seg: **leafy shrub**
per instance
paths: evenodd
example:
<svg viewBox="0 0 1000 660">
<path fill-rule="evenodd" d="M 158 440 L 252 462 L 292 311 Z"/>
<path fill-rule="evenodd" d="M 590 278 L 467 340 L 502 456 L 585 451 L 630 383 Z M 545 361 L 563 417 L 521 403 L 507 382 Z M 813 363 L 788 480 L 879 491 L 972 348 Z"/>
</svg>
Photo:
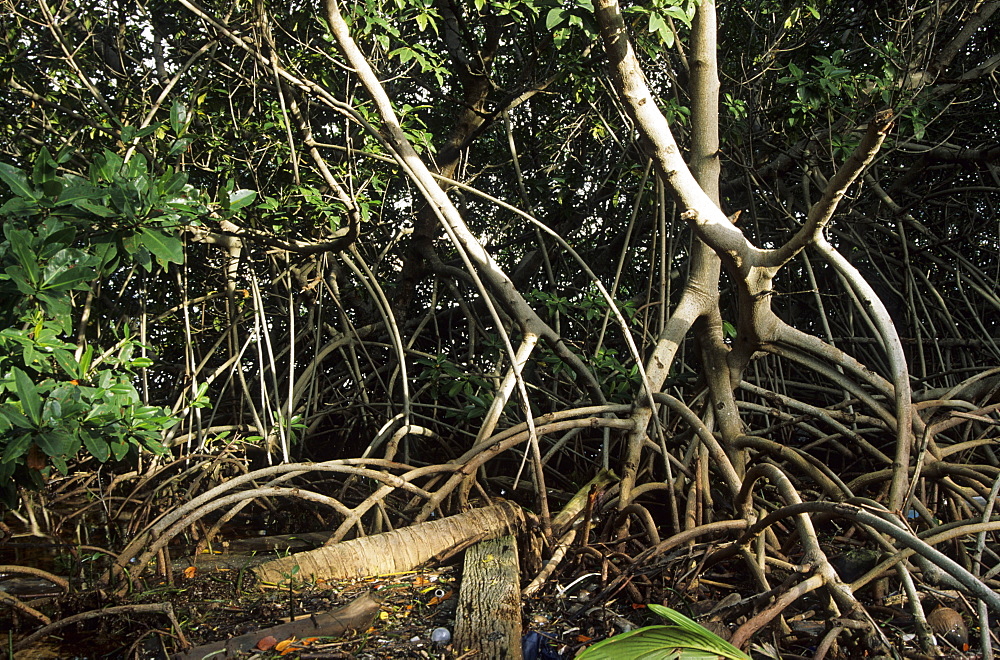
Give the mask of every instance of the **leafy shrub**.
<svg viewBox="0 0 1000 660">
<path fill-rule="evenodd" d="M 51 465 L 65 474 L 69 463 L 82 449 L 99 461 L 120 460 L 143 449 L 165 453 L 159 437 L 177 421 L 165 408 L 145 405 L 133 384 L 136 370 L 153 365 L 152 359 L 134 356 L 139 345 L 126 325 L 116 332 L 103 331 L 100 345 L 82 328 L 82 302 L 93 297 L 97 283 L 121 269 L 165 267 L 182 261 L 183 251 L 175 228 L 204 209 L 191 193 L 185 174 L 168 170 L 161 176 L 150 174 L 146 159 L 138 152 L 128 161 L 108 150 L 92 159 L 89 178 L 57 172 L 68 155 L 55 158 L 43 147 L 30 172 L 0 162 L 0 177 L 12 193 L 0 207 L 3 235 L 0 244 L 0 482 L 4 501 L 13 503 L 17 486 L 40 487 Z M 72 341 L 75 332 L 81 333 L 77 344 Z"/>
</svg>

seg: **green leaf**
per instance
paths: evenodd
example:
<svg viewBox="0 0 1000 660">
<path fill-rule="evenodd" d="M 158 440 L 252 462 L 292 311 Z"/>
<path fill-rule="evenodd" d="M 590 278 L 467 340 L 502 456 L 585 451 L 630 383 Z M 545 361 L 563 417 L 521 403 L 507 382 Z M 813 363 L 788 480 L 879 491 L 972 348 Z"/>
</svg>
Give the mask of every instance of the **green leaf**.
<svg viewBox="0 0 1000 660">
<path fill-rule="evenodd" d="M 126 178 L 135 181 L 138 185 L 140 179 L 146 181 L 148 170 L 148 165 L 146 157 L 140 152 L 134 152 L 131 158 L 123 168 L 122 173 Z M 145 189 L 149 184 L 143 183 L 142 187 Z"/>
<path fill-rule="evenodd" d="M 62 475 L 67 475 L 69 470 L 68 465 L 65 459 L 61 456 L 50 456 L 51 462 Z"/>
<path fill-rule="evenodd" d="M 137 216 L 141 201 L 141 194 L 137 185 L 138 181 L 128 180 L 124 180 L 119 177 L 109 191 L 112 203 L 129 219 L 133 219 Z"/>
<path fill-rule="evenodd" d="M 25 372 L 15 366 L 12 370 L 15 380 L 15 389 L 25 411 L 36 427 L 41 424 L 41 410 L 42 400 L 33 381 Z"/>
<path fill-rule="evenodd" d="M 229 210 L 236 210 L 252 203 L 256 197 L 257 192 L 253 190 L 244 189 L 240 189 L 233 192 L 229 196 Z"/>
<path fill-rule="evenodd" d="M 167 157 L 171 157 L 187 150 L 194 139 L 190 137 L 182 137 L 184 138 L 179 138 L 174 141 L 168 151 Z"/>
<path fill-rule="evenodd" d="M 690 28 L 693 16 L 688 14 L 682 7 L 676 6 L 671 6 L 663 8 L 663 12 L 667 15 L 680 21 Z"/>
<path fill-rule="evenodd" d="M 126 456 L 129 450 L 129 445 L 123 442 L 119 441 L 117 442 L 110 443 L 110 448 L 116 460 L 120 461 Z"/>
<path fill-rule="evenodd" d="M 41 186 L 46 183 L 54 180 L 56 176 L 57 164 L 46 147 L 43 146 L 41 150 L 36 157 L 32 175 L 33 183 L 37 186 Z"/>
<path fill-rule="evenodd" d="M 189 119 L 189 112 L 185 105 L 178 99 L 173 102 L 170 113 L 170 127 L 179 138 L 184 133 Z"/>
<path fill-rule="evenodd" d="M 75 178 L 68 181 L 60 194 L 57 206 L 74 205 L 78 202 L 83 201 L 98 200 L 103 198 L 105 194 L 103 190 L 82 179 Z"/>
<path fill-rule="evenodd" d="M 752 660 L 749 656 L 680 613 L 662 606 L 651 604 L 649 609 L 677 624 L 670 626 L 650 626 L 615 636 L 593 645 L 577 656 L 577 660 L 603 660 L 607 659 L 634 660 L 673 660 L 677 659 L 692 660 L 696 659 L 717 660 L 720 656 L 729 660 Z"/>
<path fill-rule="evenodd" d="M 7 163 L 0 163 L 0 177 L 8 186 L 14 194 L 20 197 L 34 201 L 37 201 L 40 197 L 33 189 L 29 183 L 25 174 L 20 170 Z"/>
<path fill-rule="evenodd" d="M 102 218 L 108 218 L 116 216 L 117 212 L 105 206 L 94 204 L 88 201 L 79 200 L 71 202 L 73 207 L 93 214 Z"/>
<path fill-rule="evenodd" d="M 182 192 L 188 180 L 188 175 L 185 171 L 163 176 L 159 181 L 160 185 L 160 191 L 163 196 L 170 196 Z"/>
<path fill-rule="evenodd" d="M 102 438 L 96 438 L 89 434 L 85 434 L 83 438 L 84 445 L 90 454 L 96 458 L 99 462 L 103 463 L 107 461 L 111 453 L 110 445 Z"/>
<path fill-rule="evenodd" d="M 80 379 L 87 379 L 92 361 L 94 351 L 93 346 L 88 344 L 80 358 L 79 363 L 79 375 Z"/>
<path fill-rule="evenodd" d="M 27 199 L 19 197 L 13 197 L 0 207 L 0 216 L 19 216 L 32 215 L 39 212 L 39 206 L 36 200 Z"/>
<path fill-rule="evenodd" d="M 4 233 L 14 254 L 23 270 L 31 287 L 37 287 L 40 277 L 40 269 L 37 256 L 33 246 L 33 237 L 30 231 L 14 229 L 8 224 L 4 229 Z"/>
<path fill-rule="evenodd" d="M 169 453 L 169 449 L 165 446 L 155 437 L 148 437 L 144 435 L 140 439 L 141 444 L 146 447 L 146 449 L 155 454 L 162 455 Z"/>
<path fill-rule="evenodd" d="M 657 13 L 651 12 L 648 17 L 648 32 L 657 32 L 668 26 L 665 20 Z"/>
<path fill-rule="evenodd" d="M 123 159 L 115 153 L 105 149 L 103 153 L 94 157 L 93 165 L 91 169 L 92 174 L 92 178 L 98 177 L 107 181 L 111 181 L 120 171 L 123 164 Z"/>
<path fill-rule="evenodd" d="M 141 244 L 162 263 L 183 263 L 183 244 L 177 237 L 168 235 L 162 232 L 144 227 L 140 231 L 138 235 Z"/>
<path fill-rule="evenodd" d="M 95 278 L 95 272 L 93 268 L 79 264 L 78 259 L 82 258 L 88 261 L 87 255 L 78 250 L 62 250 L 53 257 L 46 266 L 43 272 L 43 276 L 38 288 L 44 291 L 67 291 L 76 288 L 88 288 L 80 284 Z"/>
<path fill-rule="evenodd" d="M 9 440 L 3 454 L 2 459 L 2 463 L 9 463 L 25 454 L 28 450 L 32 443 L 32 436 L 29 434 L 23 434 L 15 437 L 13 440 Z"/>
<path fill-rule="evenodd" d="M 671 626 L 650 626 L 615 636 L 593 645 L 577 656 L 577 660 L 717 660 L 720 655 L 712 650 L 699 647 L 700 637 L 680 628 Z"/>
<path fill-rule="evenodd" d="M 69 434 L 64 431 L 58 430 L 53 430 L 48 432 L 39 434 L 36 436 L 35 440 L 39 447 L 48 457 L 59 457 L 72 455 L 73 441 Z"/>
<path fill-rule="evenodd" d="M 719 654 L 734 660 L 751 660 L 749 656 L 726 641 L 709 631 L 699 624 L 676 610 L 657 604 L 649 604 L 649 609 L 658 615 L 671 621 L 677 625 L 687 630 L 707 637 L 717 644 L 720 649 Z"/>
<path fill-rule="evenodd" d="M 62 422 L 63 414 L 62 405 L 60 401 L 56 399 L 48 398 L 45 401 L 42 411 L 42 418 L 45 423 L 52 426 L 56 426 Z"/>
<path fill-rule="evenodd" d="M 569 22 L 570 12 L 563 8 L 554 8 L 549 11 L 546 16 L 545 25 L 547 30 L 551 31 Z"/>
</svg>

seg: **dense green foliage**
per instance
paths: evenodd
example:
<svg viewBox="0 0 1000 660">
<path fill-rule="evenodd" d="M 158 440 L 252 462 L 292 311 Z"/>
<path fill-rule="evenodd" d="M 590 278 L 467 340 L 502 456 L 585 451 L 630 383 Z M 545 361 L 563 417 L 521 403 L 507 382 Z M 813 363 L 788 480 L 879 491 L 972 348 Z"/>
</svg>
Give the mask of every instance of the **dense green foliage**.
<svg viewBox="0 0 1000 660">
<path fill-rule="evenodd" d="M 252 7 L 223 18 L 210 7 L 126 3 L 107 13 L 80 7 L 60 23 L 45 10 L 13 8 L 3 43 L 5 180 L 10 188 L 5 214 L 7 284 L 18 292 L 5 309 L 8 355 L 41 340 L 56 362 L 36 368 L 23 355 L 4 369 L 11 404 L 17 400 L 13 367 L 37 383 L 42 401 L 69 395 L 55 376 L 99 383 L 98 373 L 79 374 L 82 356 L 109 352 L 100 364 L 128 382 L 131 368 L 143 367 L 141 406 L 195 415 L 188 403 L 205 395 L 216 405 L 210 426 L 237 427 L 275 447 L 291 436 L 288 419 L 303 419 L 312 448 L 295 455 L 350 456 L 364 448 L 347 440 L 374 433 L 402 406 L 422 425 L 464 431 L 487 411 L 505 358 L 492 321 L 481 318 L 475 285 L 412 186 L 390 160 L 373 105 L 343 69 L 316 8 Z M 850 5 L 831 1 L 720 7 L 722 202 L 758 246 L 777 245 L 802 219 L 832 170 L 859 142 L 858 128 L 881 106 L 898 109 L 897 129 L 861 190 L 845 201 L 830 238 L 880 293 L 905 340 L 917 386 L 949 386 L 996 353 L 995 230 L 977 219 L 996 203 L 992 175 L 996 115 L 988 84 L 992 33 L 981 30 L 952 52 L 932 46 L 956 38 L 971 15 L 958 8 L 922 19 L 891 20 L 893 4 Z M 654 341 L 682 290 L 691 239 L 652 176 L 644 175 L 642 150 L 609 89 L 590 4 L 404 2 L 351 4 L 346 19 L 393 99 L 405 133 L 438 171 L 474 187 L 451 189 L 470 227 L 539 313 L 589 365 L 609 401 L 630 402 L 640 382 L 635 360 L 592 283 L 573 257 L 486 194 L 520 207 L 569 243 L 618 300 L 641 347 Z M 837 277 L 826 264 L 802 261 L 787 267 L 774 292 L 776 310 L 798 328 L 842 343 L 863 362 L 886 369 L 862 310 L 837 294 Z M 691 130 L 686 48 L 695 3 L 658 1 L 626 8 L 626 17 L 653 84 L 682 144 Z M 559 353 L 544 341 L 528 366 L 534 410 L 552 411 L 582 397 L 593 399 Z M 320 171 L 326 167 L 357 206 L 361 236 L 343 262 L 321 251 L 324 242 L 348 225 L 348 212 Z M 231 205 L 242 206 L 240 251 L 214 249 L 210 232 L 226 234 Z M 667 383 L 680 388 L 697 383 L 698 358 L 683 351 Z M 723 283 L 722 312 L 728 342 L 735 336 L 738 312 Z M 39 418 L 6 455 L 9 465 L 25 456 Z M 395 324 L 408 353 L 403 366 L 385 323 Z M 455 448 L 425 447 L 427 461 L 447 460 Z M 76 444 L 43 447 L 50 456 L 73 454 Z M 308 154 L 309 139 L 327 145 L 318 160 Z M 232 357 L 237 354 L 244 373 L 233 382 Z M 109 439 L 120 457 L 127 434 Z M 414 379 L 402 403 L 401 379 Z M 82 394 L 80 406 L 105 394 Z M 334 348 L 342 332 L 356 337 Z"/>
<path fill-rule="evenodd" d="M 154 366 L 154 360 L 146 356 L 147 346 L 137 342 L 132 325 L 102 318 L 103 333 L 96 336 L 76 335 L 102 286 L 113 286 L 113 274 L 140 266 L 148 273 L 157 261 L 160 267 L 184 261 L 182 245 L 175 235 L 182 214 L 189 223 L 200 209 L 187 199 L 184 173 L 150 177 L 143 154 L 137 154 L 127 163 L 108 150 L 93 159 L 89 177 L 59 173 L 59 164 L 69 159 L 65 152 L 56 159 L 43 147 L 29 173 L 0 162 L 0 176 L 10 189 L 9 199 L 0 209 L 5 241 L 0 244 L 0 292 L 3 302 L 0 312 L 0 368 L 6 377 L 0 400 L 0 434 L 3 438 L 0 477 L 7 503 L 16 502 L 16 485 L 40 485 L 50 462 L 64 475 L 82 447 L 102 464 L 112 457 L 119 461 L 144 449 L 162 455 L 161 437 L 176 421 L 163 406 L 147 405 L 136 389 L 137 370 Z M 154 213 L 160 218 L 154 223 L 149 220 Z"/>
</svg>

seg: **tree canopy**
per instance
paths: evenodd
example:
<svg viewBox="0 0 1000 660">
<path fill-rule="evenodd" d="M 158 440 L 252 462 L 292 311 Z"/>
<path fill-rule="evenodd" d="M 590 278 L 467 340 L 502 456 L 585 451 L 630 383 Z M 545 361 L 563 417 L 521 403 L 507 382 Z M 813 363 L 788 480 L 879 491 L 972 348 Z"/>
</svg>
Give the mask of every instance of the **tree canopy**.
<svg viewBox="0 0 1000 660">
<path fill-rule="evenodd" d="M 155 551 L 144 544 L 175 522 L 237 512 L 253 494 L 212 507 L 193 505 L 161 527 L 142 527 L 173 506 L 154 497 L 169 482 L 189 500 L 235 474 L 287 463 L 301 468 L 284 496 L 320 492 L 316 515 L 343 537 L 422 520 L 496 498 L 514 499 L 539 517 L 545 557 L 555 548 L 551 515 L 603 468 L 621 478 L 595 512 L 600 540 L 632 560 L 668 554 L 676 543 L 733 541 L 722 560 L 744 562 L 756 590 L 770 591 L 772 567 L 809 566 L 818 577 L 801 589 L 829 588 L 831 610 L 868 622 L 854 594 L 877 574 L 847 585 L 828 560 L 834 519 L 881 551 L 909 546 L 921 559 L 922 580 L 966 589 L 985 570 L 963 531 L 934 541 L 944 527 L 989 521 L 1000 469 L 995 447 L 1000 378 L 998 40 L 996 1 L 709 0 L 374 0 L 314 3 L 117 1 L 6 2 L 0 35 L 0 217 L 0 477 L 14 506 L 19 487 L 86 488 L 99 497 L 147 504 L 119 563 Z M 781 611 L 770 611 L 736 634 L 739 647 Z M 941 543 L 960 564 L 943 566 L 931 552 Z M 914 590 L 907 563 L 898 559 L 896 580 Z M 114 485 L 96 478 L 102 464 L 114 465 Z M 910 522 L 903 540 L 888 520 Z M 265 476 L 261 482 L 284 487 L 287 477 Z"/>
</svg>

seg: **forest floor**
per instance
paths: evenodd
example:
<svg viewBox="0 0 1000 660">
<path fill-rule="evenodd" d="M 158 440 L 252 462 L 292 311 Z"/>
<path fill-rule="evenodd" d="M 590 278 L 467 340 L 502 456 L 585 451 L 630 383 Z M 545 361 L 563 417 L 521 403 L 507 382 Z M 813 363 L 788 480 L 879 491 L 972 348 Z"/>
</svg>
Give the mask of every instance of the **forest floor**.
<svg viewBox="0 0 1000 660">
<path fill-rule="evenodd" d="M 291 589 L 257 585 L 249 572 L 238 576 L 239 570 L 218 566 L 174 571 L 171 585 L 165 580 L 151 581 L 144 589 L 116 600 L 106 599 L 96 590 L 86 595 L 44 596 L 48 610 L 70 613 L 114 605 L 170 602 L 188 643 L 197 646 L 265 629 L 297 618 L 335 610 L 368 593 L 380 600 L 380 607 L 367 628 L 349 631 L 339 637 L 280 640 L 276 649 L 223 656 L 229 658 L 354 658 L 361 660 L 416 658 L 448 660 L 469 656 L 456 651 L 449 642 L 454 629 L 458 585 L 454 567 L 326 584 L 302 583 Z M 161 617 L 128 615 L 95 618 L 66 628 L 13 654 L 14 660 L 142 658 L 148 660 L 167 658 L 177 646 L 175 633 Z M 526 601 L 527 618 L 534 650 L 528 653 L 540 659 L 571 658 L 585 643 L 618 631 L 626 619 L 617 615 L 585 616 L 586 626 L 572 625 L 565 615 L 568 604 L 540 598 Z M 24 620 L 15 623 L 9 610 L 0 614 L 0 629 L 25 629 Z M 14 644 L 24 635 L 15 633 L 11 638 Z"/>
<path fill-rule="evenodd" d="M 455 631 L 455 614 L 462 570 L 457 558 L 429 569 L 363 579 L 322 582 L 291 579 L 290 586 L 257 584 L 249 566 L 275 554 L 229 551 L 173 561 L 168 577 L 151 573 L 133 584 L 130 592 L 118 597 L 93 586 L 102 569 L 98 558 L 60 544 L 57 556 L 29 552 L 33 537 L 21 537 L 0 545 L 0 565 L 18 564 L 72 576 L 68 594 L 37 578 L 16 575 L 0 567 L 0 591 L 19 599 L 55 621 L 84 612 L 102 610 L 111 606 L 137 607 L 169 603 L 187 643 L 197 647 L 237 636 L 259 633 L 262 642 L 268 635 L 267 629 L 299 617 L 335 611 L 369 594 L 379 602 L 363 625 L 338 636 L 272 639 L 268 650 L 218 656 L 228 658 L 318 658 L 372 660 L 411 658 L 450 660 L 471 657 L 448 642 Z M 637 627 L 661 623 L 642 603 L 662 603 L 714 627 L 718 635 L 731 632 L 768 601 L 759 597 L 741 598 L 739 594 L 756 593 L 747 573 L 727 561 L 705 570 L 704 548 L 692 555 L 688 550 L 663 557 L 631 575 L 620 590 L 601 594 L 601 565 L 587 559 L 587 552 L 566 560 L 537 595 L 523 600 L 525 660 L 569 660 L 590 643 Z M 61 629 L 12 654 L 15 645 L 40 627 L 39 621 L 0 603 L 0 656 L 17 660 L 141 658 L 145 660 L 163 660 L 182 648 L 179 632 L 162 613 L 132 612 L 92 618 Z M 825 607 L 812 593 L 784 612 L 785 633 L 761 631 L 750 650 L 755 658 L 780 657 L 786 659 L 812 657 L 832 623 L 816 617 Z M 922 657 L 914 648 L 912 620 L 901 607 L 877 606 L 887 601 L 880 597 L 868 604 L 899 656 Z M 843 636 L 839 647 L 829 658 L 876 658 L 863 638 Z M 611 548 L 603 548 L 604 570 L 616 575 L 629 568 L 628 556 L 616 562 Z M 925 606 L 950 605 L 970 613 L 969 607 L 936 591 Z M 795 574 L 772 573 L 774 583 L 797 580 Z M 947 657 L 972 659 L 977 655 L 954 651 Z M 842 546 L 846 539 L 830 539 L 830 543 Z"/>
</svg>

